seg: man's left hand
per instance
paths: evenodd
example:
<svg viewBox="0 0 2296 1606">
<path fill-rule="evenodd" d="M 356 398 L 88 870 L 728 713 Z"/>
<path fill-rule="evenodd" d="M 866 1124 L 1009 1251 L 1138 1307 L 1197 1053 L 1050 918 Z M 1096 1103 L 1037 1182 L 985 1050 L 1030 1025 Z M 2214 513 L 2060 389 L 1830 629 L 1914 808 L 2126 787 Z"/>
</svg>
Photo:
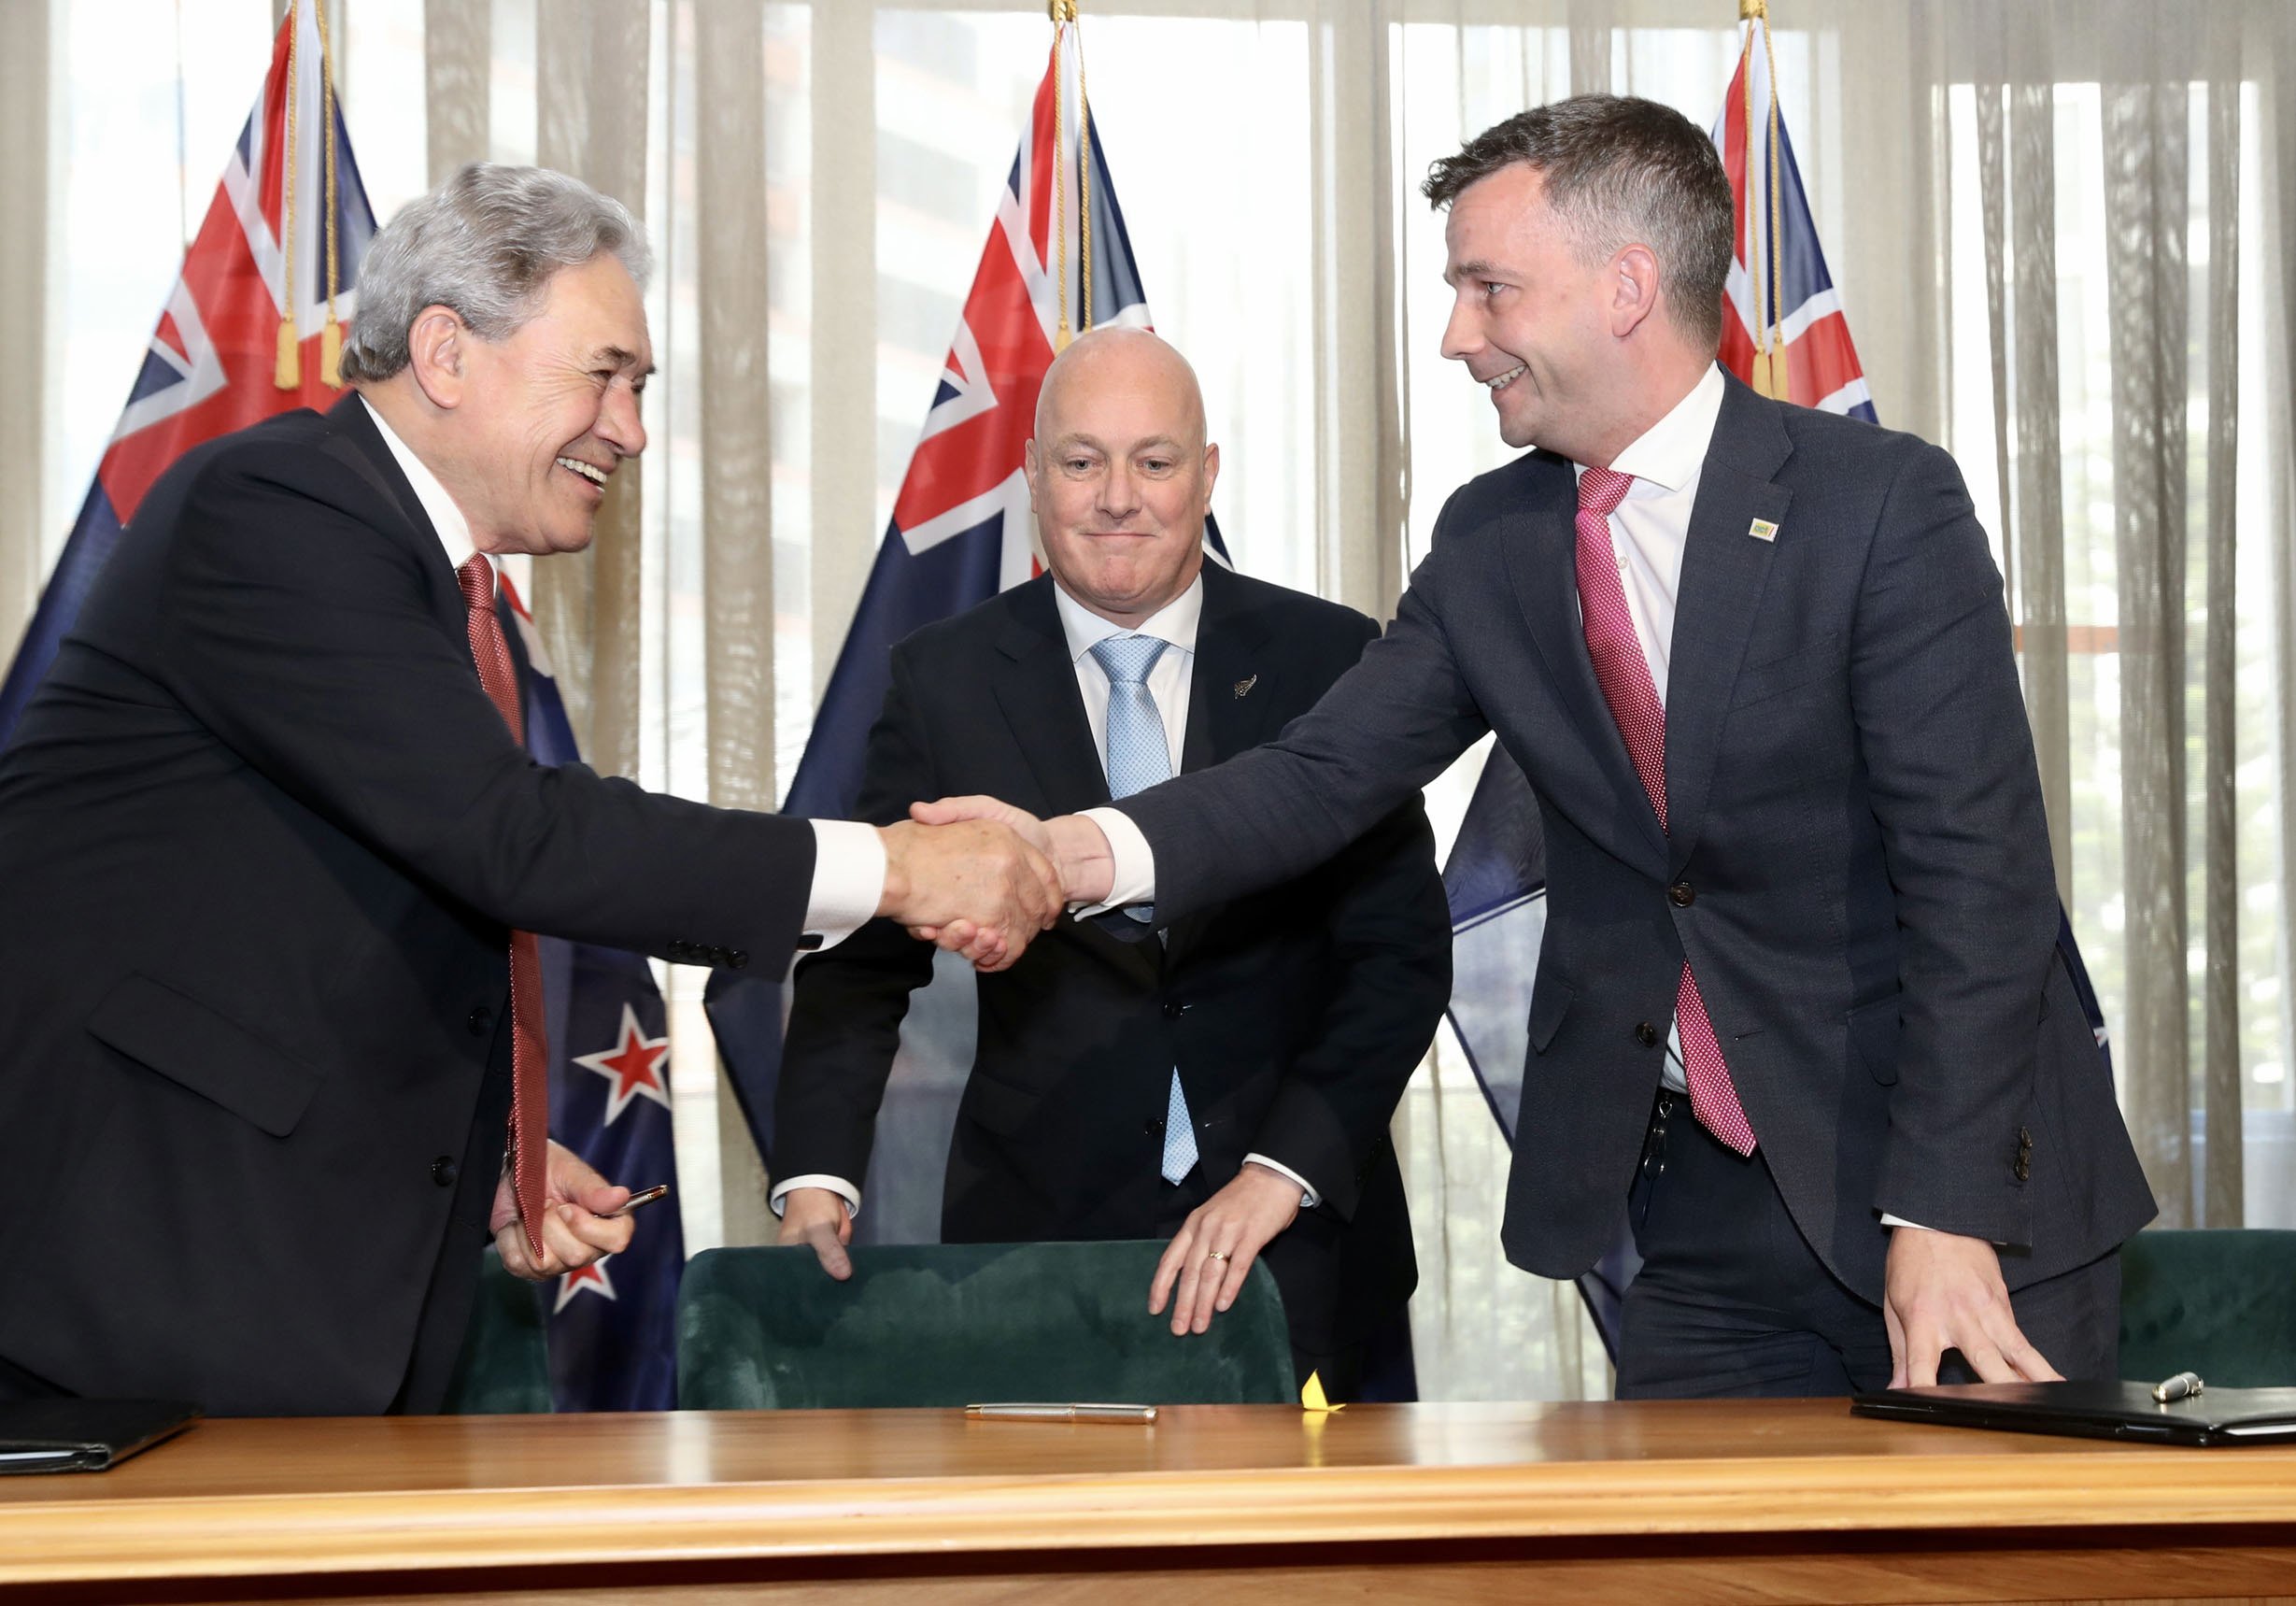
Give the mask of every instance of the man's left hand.
<svg viewBox="0 0 2296 1606">
<path fill-rule="evenodd" d="M 2061 1376 L 2025 1338 L 2015 1319 L 1995 1248 L 1984 1240 L 1910 1227 L 1893 1228 L 1886 1262 L 1883 1311 L 1892 1358 L 1892 1387 L 1935 1386 L 1943 1352 L 1955 1348 L 1983 1382 L 2061 1381 Z"/>
<path fill-rule="evenodd" d="M 1207 1331 L 1215 1313 L 1228 1311 L 1261 1249 L 1297 1216 L 1303 1194 L 1298 1182 L 1248 1160 L 1236 1177 L 1189 1215 L 1160 1258 L 1152 1282 L 1149 1313 L 1159 1315 L 1171 1300 L 1171 1331 L 1176 1335 Z"/>
<path fill-rule="evenodd" d="M 607 1184 L 595 1170 L 554 1140 L 547 1144 L 546 1203 L 539 1233 L 544 1252 L 539 1262 L 532 1256 L 520 1222 L 507 1165 L 499 1183 L 489 1223 L 504 1268 L 529 1281 L 546 1281 L 624 1250 L 631 1240 L 634 1218 L 608 1216 L 631 1198 L 630 1188 Z"/>
</svg>

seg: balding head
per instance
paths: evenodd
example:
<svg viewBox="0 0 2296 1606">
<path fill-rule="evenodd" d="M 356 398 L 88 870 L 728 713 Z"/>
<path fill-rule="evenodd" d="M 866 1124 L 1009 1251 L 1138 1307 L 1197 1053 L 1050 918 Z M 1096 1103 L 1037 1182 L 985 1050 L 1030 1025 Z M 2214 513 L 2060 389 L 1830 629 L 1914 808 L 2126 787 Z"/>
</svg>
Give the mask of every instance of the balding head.
<svg viewBox="0 0 2296 1606">
<path fill-rule="evenodd" d="M 1218 467 L 1218 448 L 1208 444 L 1204 405 L 1194 371 L 1179 352 L 1152 331 L 1106 324 L 1075 339 L 1049 367 L 1039 396 L 1035 435 L 1027 449 L 1027 471 L 1045 558 L 1057 584 L 1084 607 L 1113 622 L 1133 629 L 1187 590 L 1201 568 L 1203 525 Z"/>
</svg>

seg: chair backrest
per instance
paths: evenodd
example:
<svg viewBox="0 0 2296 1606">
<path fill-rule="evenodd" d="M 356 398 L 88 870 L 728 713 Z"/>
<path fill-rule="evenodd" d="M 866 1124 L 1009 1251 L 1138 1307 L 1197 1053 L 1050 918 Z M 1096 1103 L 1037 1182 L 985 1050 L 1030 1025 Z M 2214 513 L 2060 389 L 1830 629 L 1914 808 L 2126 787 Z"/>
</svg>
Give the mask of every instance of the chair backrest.
<svg viewBox="0 0 2296 1606">
<path fill-rule="evenodd" d="M 980 1401 L 1283 1402 L 1296 1399 L 1282 1300 L 1264 1264 L 1255 1264 L 1232 1309 L 1215 1316 L 1208 1333 L 1177 1338 L 1147 1310 L 1149 1281 L 1164 1244 L 1153 1241 L 992 1245 L 902 1245 L 856 1248 L 850 1281 L 833 1281 L 805 1246 L 715 1250 L 696 1256 L 687 1265 L 677 1303 L 679 1402 L 688 1409 L 950 1406 Z"/>
<path fill-rule="evenodd" d="M 484 1250 L 480 1277 L 463 1345 L 441 1412 L 454 1414 L 546 1414 L 554 1410 L 542 1287 L 515 1277 L 503 1268 L 492 1245 Z"/>
<path fill-rule="evenodd" d="M 2154 1382 L 2187 1369 L 2197 1372 L 2212 1386 L 2296 1386 L 2296 1231 L 2261 1229 L 2154 1229 L 2141 1232 L 2123 1245 L 2119 1367 L 2122 1377 Z"/>
</svg>

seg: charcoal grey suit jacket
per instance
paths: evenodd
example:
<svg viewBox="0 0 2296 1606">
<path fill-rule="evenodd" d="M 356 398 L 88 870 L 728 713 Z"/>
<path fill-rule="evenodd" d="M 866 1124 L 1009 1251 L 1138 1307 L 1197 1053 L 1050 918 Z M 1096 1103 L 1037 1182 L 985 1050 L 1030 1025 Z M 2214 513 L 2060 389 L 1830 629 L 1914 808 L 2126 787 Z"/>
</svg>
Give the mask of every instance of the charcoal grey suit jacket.
<svg viewBox="0 0 2296 1606">
<path fill-rule="evenodd" d="M 1576 606 L 1572 466 L 1539 451 L 1471 481 L 1452 497 L 1388 635 L 1276 743 L 1122 802 L 1154 849 L 1160 919 L 1299 870 L 1334 851 L 1493 728 L 1527 775 L 1542 808 L 1550 892 L 1504 1233 L 1510 1259 L 1543 1275 L 1577 1274 L 1615 1240 L 1659 1078 L 1681 963 L 1690 960 L 1760 1145 L 1797 1224 L 1829 1267 L 1862 1296 L 1880 1296 L 1886 1213 L 2000 1244 L 2013 1289 L 2104 1255 L 2154 1214 L 2103 1061 L 2055 949 L 2058 908 L 2038 781 L 1996 569 L 1954 463 L 1917 438 L 1764 399 L 1731 380 L 1702 473 L 1683 561 L 1670 664 L 1665 773 L 1671 833 L 1662 831 L 1595 682 Z"/>
</svg>

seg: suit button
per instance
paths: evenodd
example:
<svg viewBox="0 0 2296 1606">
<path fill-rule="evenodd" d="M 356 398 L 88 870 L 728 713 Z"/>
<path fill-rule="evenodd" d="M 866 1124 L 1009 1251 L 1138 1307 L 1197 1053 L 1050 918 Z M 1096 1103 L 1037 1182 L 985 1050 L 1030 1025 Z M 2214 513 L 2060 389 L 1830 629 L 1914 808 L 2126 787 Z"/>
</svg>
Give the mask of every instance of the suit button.
<svg viewBox="0 0 2296 1606">
<path fill-rule="evenodd" d="M 491 1030 L 493 1019 L 490 1010 L 483 1005 L 473 1008 L 465 1019 L 468 1032 L 475 1037 L 484 1037 Z"/>
<path fill-rule="evenodd" d="M 1637 1024 L 1634 1029 L 1634 1036 L 1637 1042 L 1645 1047 L 1653 1047 L 1659 1043 L 1659 1035 L 1654 1026 L 1646 1021 Z"/>
<path fill-rule="evenodd" d="M 1668 891 L 1668 899 L 1675 907 L 1687 908 L 1694 902 L 1695 894 L 1694 889 L 1688 882 L 1680 882 L 1672 886 Z"/>
<path fill-rule="evenodd" d="M 1167 1019 L 1177 1019 L 1183 1012 L 1186 1005 L 1176 1000 L 1168 999 L 1161 1004 L 1161 1012 Z"/>
<path fill-rule="evenodd" d="M 2020 1183 L 2028 1181 L 2030 1176 L 2030 1159 L 2021 1153 L 2013 1168 L 2016 1180 Z"/>
<path fill-rule="evenodd" d="M 729 950 L 726 956 L 726 962 L 732 968 L 737 970 L 746 967 L 750 957 L 746 950 L 737 949 Z"/>
<path fill-rule="evenodd" d="M 452 1187 L 457 1179 L 458 1167 L 450 1156 L 439 1156 L 430 1165 L 430 1175 L 434 1184 L 442 1188 Z"/>
<path fill-rule="evenodd" d="M 2029 1153 L 2033 1146 L 2033 1140 L 2028 1129 L 2020 1127 L 2018 1137 L 2020 1151 Z"/>
</svg>

